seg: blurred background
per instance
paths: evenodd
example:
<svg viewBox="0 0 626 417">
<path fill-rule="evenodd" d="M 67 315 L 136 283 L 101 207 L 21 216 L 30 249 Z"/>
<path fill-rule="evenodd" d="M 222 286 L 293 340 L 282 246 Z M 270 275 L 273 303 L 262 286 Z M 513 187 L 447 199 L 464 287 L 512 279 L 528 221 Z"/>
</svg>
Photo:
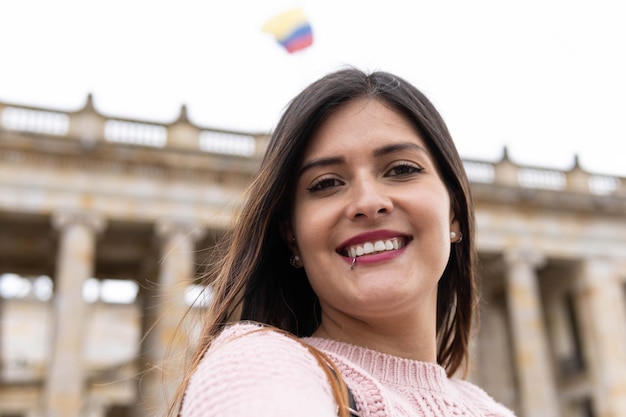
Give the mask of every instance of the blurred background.
<svg viewBox="0 0 626 417">
<path fill-rule="evenodd" d="M 616 417 L 626 415 L 626 127 L 623 120 L 626 109 L 626 7 L 618 1 L 477 1 L 235 0 L 226 2 L 166 1 L 23 1 L 0 1 L 0 417 L 34 416 L 148 416 L 162 412 L 198 331 L 197 323 L 211 297 L 197 284 L 215 244 L 236 219 L 244 191 L 254 175 L 272 129 L 288 101 L 314 79 L 346 65 L 393 72 L 415 84 L 433 101 L 450 127 L 471 180 L 476 206 L 483 287 L 482 324 L 474 339 L 470 378 L 521 416 Z M 279 41 L 303 24 L 311 31 L 313 41 L 290 53 Z M 290 9 L 300 13 L 278 33 L 267 29 L 268 23 Z M 187 321 L 177 327 L 186 308 L 194 304 Z"/>
</svg>

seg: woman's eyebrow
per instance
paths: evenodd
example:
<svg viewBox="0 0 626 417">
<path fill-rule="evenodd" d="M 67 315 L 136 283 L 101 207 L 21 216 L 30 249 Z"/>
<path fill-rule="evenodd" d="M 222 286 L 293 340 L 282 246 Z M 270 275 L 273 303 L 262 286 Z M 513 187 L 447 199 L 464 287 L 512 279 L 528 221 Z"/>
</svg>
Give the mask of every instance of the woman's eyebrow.
<svg viewBox="0 0 626 417">
<path fill-rule="evenodd" d="M 373 156 L 378 157 L 386 155 L 392 153 L 407 150 L 416 150 L 421 152 L 428 156 L 428 152 L 421 146 L 415 143 L 411 142 L 404 142 L 402 143 L 398 143 L 384 146 L 373 151 Z"/>
<path fill-rule="evenodd" d="M 404 142 L 384 146 L 373 151 L 373 157 L 380 157 L 392 153 L 407 150 L 416 150 L 428 155 L 428 152 L 421 146 L 412 142 Z M 303 165 L 299 172 L 299 176 L 303 175 L 304 172 L 315 167 L 323 167 L 333 165 L 337 165 L 345 163 L 345 158 L 340 156 L 336 157 L 326 157 L 312 160 Z"/>
<path fill-rule="evenodd" d="M 345 162 L 345 157 L 328 157 L 326 158 L 321 158 L 312 160 L 303 165 L 299 172 L 299 177 L 306 171 L 315 167 L 321 167 L 341 164 Z"/>
</svg>

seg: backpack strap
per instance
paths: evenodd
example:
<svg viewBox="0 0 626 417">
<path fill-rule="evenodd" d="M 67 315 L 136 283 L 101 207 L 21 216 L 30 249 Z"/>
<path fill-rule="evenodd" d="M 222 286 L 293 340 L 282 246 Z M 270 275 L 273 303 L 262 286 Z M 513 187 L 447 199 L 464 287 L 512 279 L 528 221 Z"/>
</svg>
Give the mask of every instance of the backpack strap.
<svg viewBox="0 0 626 417">
<path fill-rule="evenodd" d="M 349 386 L 346 384 L 347 393 L 348 399 L 348 411 L 350 412 L 350 416 L 353 417 L 361 417 L 360 413 L 357 409 L 353 394 Z M 329 366 L 329 367 L 333 376 L 334 376 L 338 382 L 341 377 L 342 376 L 336 374 L 333 368 Z"/>
<path fill-rule="evenodd" d="M 346 385 L 349 403 L 349 408 L 350 416 L 353 417 L 360 417 L 360 414 L 357 409 L 356 406 L 353 394 L 349 387 Z"/>
</svg>

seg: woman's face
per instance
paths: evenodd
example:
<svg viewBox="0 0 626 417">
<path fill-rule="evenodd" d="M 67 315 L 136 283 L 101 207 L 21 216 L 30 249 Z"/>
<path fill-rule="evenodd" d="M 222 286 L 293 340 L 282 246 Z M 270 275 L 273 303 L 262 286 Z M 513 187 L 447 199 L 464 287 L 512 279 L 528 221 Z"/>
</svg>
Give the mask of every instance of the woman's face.
<svg viewBox="0 0 626 417">
<path fill-rule="evenodd" d="M 322 123 L 306 149 L 297 182 L 291 222 L 291 231 L 296 240 L 291 249 L 300 256 L 312 287 L 318 296 L 325 315 L 345 315 L 363 319 L 414 313 L 423 308 L 435 315 L 437 283 L 445 268 L 450 254 L 451 231 L 460 232 L 452 212 L 449 195 L 425 142 L 406 118 L 377 100 L 358 99 L 342 106 Z"/>
</svg>

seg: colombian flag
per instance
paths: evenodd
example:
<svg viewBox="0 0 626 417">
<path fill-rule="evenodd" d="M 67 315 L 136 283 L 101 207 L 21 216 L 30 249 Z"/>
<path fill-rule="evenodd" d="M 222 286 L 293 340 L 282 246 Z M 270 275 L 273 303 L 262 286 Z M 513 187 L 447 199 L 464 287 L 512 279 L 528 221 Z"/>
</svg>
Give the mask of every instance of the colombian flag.
<svg viewBox="0 0 626 417">
<path fill-rule="evenodd" d="M 313 44 L 313 35 L 311 27 L 304 14 L 300 8 L 295 8 L 282 13 L 272 18 L 263 26 L 262 31 L 270 34 L 274 36 L 279 44 L 283 46 L 290 54 L 304 49 Z"/>
</svg>

